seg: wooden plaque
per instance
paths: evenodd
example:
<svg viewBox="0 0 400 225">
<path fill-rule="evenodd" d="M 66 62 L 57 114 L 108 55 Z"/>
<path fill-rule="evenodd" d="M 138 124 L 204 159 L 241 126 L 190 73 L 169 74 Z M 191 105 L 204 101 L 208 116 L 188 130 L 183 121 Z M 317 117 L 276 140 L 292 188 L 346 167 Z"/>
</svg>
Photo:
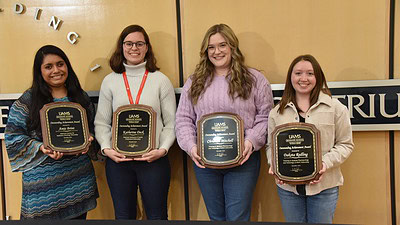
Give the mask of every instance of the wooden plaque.
<svg viewBox="0 0 400 225">
<path fill-rule="evenodd" d="M 150 106 L 138 104 L 132 104 L 130 105 L 125 105 L 118 108 L 113 114 L 112 133 L 112 145 L 115 150 L 129 157 L 138 157 L 146 153 L 155 148 L 156 128 L 156 113 Z"/>
<path fill-rule="evenodd" d="M 242 159 L 242 154 L 244 146 L 244 127 L 242 119 L 238 115 L 231 113 L 211 113 L 203 116 L 197 123 L 197 139 L 198 153 L 201 158 L 204 165 L 209 168 L 216 168 L 218 169 L 235 167 L 239 165 Z"/>
<path fill-rule="evenodd" d="M 272 155 L 273 159 L 272 161 L 274 174 L 281 180 L 290 184 L 305 184 L 317 178 L 322 167 L 322 162 L 320 138 L 320 132 L 314 125 L 306 123 L 288 123 L 276 127 L 272 134 Z"/>
<path fill-rule="evenodd" d="M 44 105 L 40 111 L 41 129 L 42 129 L 43 143 L 45 148 L 64 153 L 66 155 L 77 154 L 86 151 L 90 144 L 89 139 L 89 132 L 86 111 L 80 104 L 72 102 L 55 102 Z"/>
</svg>

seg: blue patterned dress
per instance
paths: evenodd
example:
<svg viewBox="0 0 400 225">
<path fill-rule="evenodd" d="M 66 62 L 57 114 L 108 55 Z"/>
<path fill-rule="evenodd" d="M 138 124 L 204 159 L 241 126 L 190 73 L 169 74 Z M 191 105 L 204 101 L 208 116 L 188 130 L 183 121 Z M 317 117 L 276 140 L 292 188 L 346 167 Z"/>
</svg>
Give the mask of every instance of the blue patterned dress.
<svg viewBox="0 0 400 225">
<path fill-rule="evenodd" d="M 13 104 L 9 112 L 8 121 L 5 132 L 5 142 L 11 166 L 13 172 L 22 172 L 22 192 L 21 219 L 69 219 L 79 216 L 96 207 L 96 198 L 99 196 L 93 166 L 90 159 L 87 154 L 75 156 L 63 156 L 60 160 L 55 160 L 45 154 L 39 149 L 42 144 L 41 136 L 33 132 L 28 133 L 26 123 L 29 113 L 29 104 L 31 104 L 31 93 L 29 89 L 17 100 Z M 91 107 L 87 112 L 90 124 L 94 116 L 94 108 Z M 67 97 L 59 99 L 54 99 L 54 101 L 69 101 Z"/>
</svg>

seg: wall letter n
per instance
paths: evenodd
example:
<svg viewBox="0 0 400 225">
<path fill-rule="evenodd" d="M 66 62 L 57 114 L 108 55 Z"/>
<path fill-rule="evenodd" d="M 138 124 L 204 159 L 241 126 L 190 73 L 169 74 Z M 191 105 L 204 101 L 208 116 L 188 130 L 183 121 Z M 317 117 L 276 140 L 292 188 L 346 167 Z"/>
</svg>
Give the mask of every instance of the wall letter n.
<svg viewBox="0 0 400 225">
<path fill-rule="evenodd" d="M 49 26 L 54 28 L 54 30 L 58 30 L 58 28 L 60 24 L 60 23 L 63 21 L 59 19 L 54 16 L 53 15 L 48 25 Z"/>
</svg>

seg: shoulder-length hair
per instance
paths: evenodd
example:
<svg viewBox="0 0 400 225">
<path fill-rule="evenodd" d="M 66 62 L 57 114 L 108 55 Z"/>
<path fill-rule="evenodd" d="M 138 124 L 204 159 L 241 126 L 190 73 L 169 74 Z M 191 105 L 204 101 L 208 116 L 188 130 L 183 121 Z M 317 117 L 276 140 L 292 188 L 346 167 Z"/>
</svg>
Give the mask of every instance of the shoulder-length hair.
<svg viewBox="0 0 400 225">
<path fill-rule="evenodd" d="M 123 64 L 126 60 L 123 53 L 123 43 L 125 39 L 130 33 L 139 32 L 143 34 L 146 44 L 148 48 L 147 52 L 145 56 L 146 65 L 146 69 L 150 72 L 154 72 L 159 69 L 156 64 L 157 62 L 153 52 L 149 37 L 144 28 L 138 25 L 130 25 L 123 30 L 118 38 L 114 53 L 112 55 L 109 61 L 110 66 L 113 71 L 117 73 L 121 73 L 125 72 L 125 68 Z"/>
<path fill-rule="evenodd" d="M 189 93 L 192 103 L 196 105 L 200 96 L 211 83 L 214 77 L 214 66 L 208 57 L 208 49 L 210 37 L 218 33 L 223 36 L 231 50 L 232 54 L 230 70 L 230 76 L 226 76 L 229 81 L 229 96 L 233 99 L 237 97 L 248 99 L 250 95 L 255 79 L 246 66 L 244 57 L 239 48 L 239 43 L 238 39 L 231 28 L 225 24 L 217 24 L 209 28 L 204 37 L 201 45 L 200 54 L 200 61 L 197 65 L 193 75 L 192 76 L 192 84 Z"/>
<path fill-rule="evenodd" d="M 53 97 L 51 93 L 51 88 L 46 82 L 43 78 L 42 74 L 41 69 L 45 56 L 52 54 L 52 55 L 56 55 L 62 58 L 66 64 L 68 69 L 68 76 L 64 84 L 67 90 L 67 96 L 69 97 L 70 101 L 78 103 L 84 107 L 84 108 L 88 108 L 90 104 L 90 100 L 84 92 L 80 84 L 77 76 L 73 69 L 69 60 L 65 53 L 59 48 L 55 46 L 51 45 L 45 45 L 39 49 L 36 53 L 34 60 L 33 69 L 33 78 L 32 85 L 30 88 L 32 95 L 32 104 L 29 105 L 29 115 L 27 121 L 27 125 L 28 131 L 36 131 L 40 133 L 41 129 L 40 124 L 40 120 L 39 111 L 44 105 L 48 103 L 53 102 Z"/>
<path fill-rule="evenodd" d="M 290 65 L 288 71 L 286 79 L 285 87 L 281 101 L 279 103 L 279 113 L 282 114 L 286 105 L 290 102 L 293 102 L 298 109 L 298 106 L 296 100 L 296 93 L 291 82 L 291 78 L 294 66 L 301 61 L 307 61 L 311 63 L 314 71 L 314 75 L 316 79 L 316 84 L 311 92 L 310 97 L 310 106 L 316 103 L 318 99 L 320 92 L 322 92 L 331 96 L 330 90 L 328 88 L 325 76 L 321 67 L 317 60 L 311 55 L 307 54 L 305 55 L 301 55 L 295 58 Z"/>
</svg>

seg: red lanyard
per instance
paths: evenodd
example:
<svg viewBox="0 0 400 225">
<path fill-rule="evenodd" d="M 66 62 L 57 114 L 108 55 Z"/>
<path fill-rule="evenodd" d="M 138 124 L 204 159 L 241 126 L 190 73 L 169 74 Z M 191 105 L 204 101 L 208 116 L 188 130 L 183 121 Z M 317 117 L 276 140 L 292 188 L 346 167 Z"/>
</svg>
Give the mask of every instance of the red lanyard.
<svg viewBox="0 0 400 225">
<path fill-rule="evenodd" d="M 142 91 L 147 78 L 148 72 L 148 70 L 146 70 L 142 79 L 142 81 L 137 95 L 136 98 L 135 104 L 138 104 L 139 102 Z M 130 104 L 133 104 L 132 94 L 131 93 L 129 85 L 127 78 L 126 72 L 123 72 L 123 76 L 127 93 L 129 98 Z"/>
</svg>

